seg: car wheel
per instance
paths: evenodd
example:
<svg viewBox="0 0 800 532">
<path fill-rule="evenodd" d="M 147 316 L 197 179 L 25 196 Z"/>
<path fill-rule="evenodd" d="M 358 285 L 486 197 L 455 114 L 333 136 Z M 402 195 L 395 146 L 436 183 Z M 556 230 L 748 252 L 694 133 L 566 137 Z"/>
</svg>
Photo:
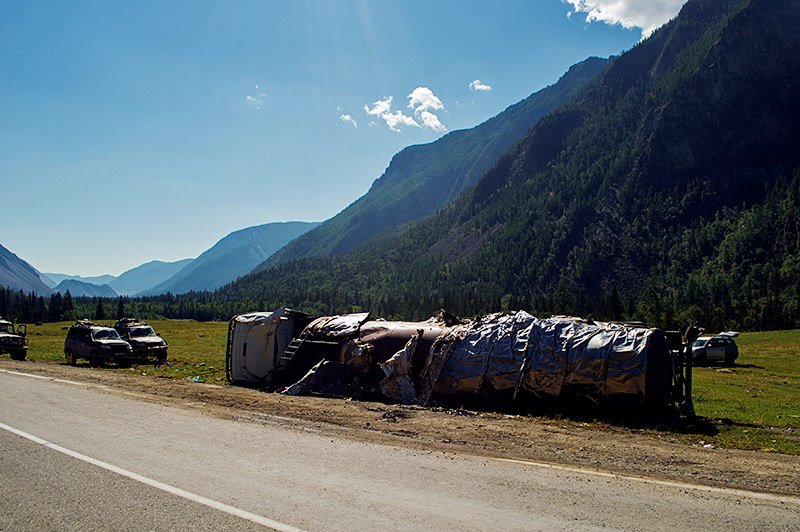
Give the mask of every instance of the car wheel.
<svg viewBox="0 0 800 532">
<path fill-rule="evenodd" d="M 89 363 L 91 367 L 99 367 L 102 363 L 100 358 L 101 357 L 97 356 L 96 352 L 91 352 L 89 358 L 88 356 Z"/>
<path fill-rule="evenodd" d="M 735 357 L 732 355 L 726 355 L 724 361 L 724 365 L 727 366 L 734 366 L 735 364 Z"/>
<path fill-rule="evenodd" d="M 77 358 L 73 353 L 71 350 L 69 350 L 65 352 L 65 356 L 67 364 L 74 366 L 77 365 Z"/>
<path fill-rule="evenodd" d="M 23 350 L 16 350 L 10 352 L 10 358 L 18 361 L 25 360 L 26 356 L 26 352 Z"/>
</svg>

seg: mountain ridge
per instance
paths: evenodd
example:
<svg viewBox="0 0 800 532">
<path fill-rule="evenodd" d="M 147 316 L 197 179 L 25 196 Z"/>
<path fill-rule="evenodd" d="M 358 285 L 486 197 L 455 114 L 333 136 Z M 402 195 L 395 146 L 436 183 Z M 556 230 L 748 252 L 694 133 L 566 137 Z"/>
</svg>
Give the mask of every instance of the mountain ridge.
<svg viewBox="0 0 800 532">
<path fill-rule="evenodd" d="M 542 116 L 579 90 L 607 66 L 607 59 L 591 57 L 572 66 L 554 83 L 534 93 L 473 128 L 454 131 L 431 143 L 408 146 L 393 156 L 387 168 L 366 193 L 335 216 L 280 250 L 254 269 L 255 273 L 291 259 L 338 254 L 353 250 L 366 241 L 382 232 L 429 215 L 473 185 L 499 155 L 507 149 Z"/>
<path fill-rule="evenodd" d="M 92 297 L 115 298 L 120 295 L 107 284 L 103 284 L 99 285 L 75 279 L 63 279 L 57 286 L 53 288 L 53 293 L 57 292 L 63 295 L 69 290 L 71 297 Z"/>
<path fill-rule="evenodd" d="M 15 290 L 21 290 L 26 293 L 32 292 L 38 295 L 48 295 L 50 292 L 50 287 L 42 281 L 40 272 L 27 262 L 0 244 L 0 285 Z"/>
<path fill-rule="evenodd" d="M 138 294 L 144 296 L 170 292 L 178 294 L 193 291 L 204 291 L 216 289 L 247 273 L 276 251 L 319 224 L 315 222 L 273 222 L 234 231 L 224 237 L 178 272 L 163 282 Z"/>
</svg>

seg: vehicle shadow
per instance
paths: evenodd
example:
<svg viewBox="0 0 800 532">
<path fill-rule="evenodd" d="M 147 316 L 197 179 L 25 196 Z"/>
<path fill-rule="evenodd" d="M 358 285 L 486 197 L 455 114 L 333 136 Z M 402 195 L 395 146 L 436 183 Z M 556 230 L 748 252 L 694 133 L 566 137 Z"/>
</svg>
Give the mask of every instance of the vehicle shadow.
<svg viewBox="0 0 800 532">
<path fill-rule="evenodd" d="M 734 364 L 734 365 L 730 367 L 735 368 L 756 369 L 762 369 L 760 370 L 766 369 L 763 367 L 758 365 L 752 364 Z"/>
</svg>

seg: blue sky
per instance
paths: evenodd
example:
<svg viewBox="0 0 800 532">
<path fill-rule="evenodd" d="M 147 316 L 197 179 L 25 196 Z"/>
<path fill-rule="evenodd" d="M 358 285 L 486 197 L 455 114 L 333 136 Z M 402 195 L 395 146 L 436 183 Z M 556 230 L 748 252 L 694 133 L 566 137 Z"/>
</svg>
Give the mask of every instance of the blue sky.
<svg viewBox="0 0 800 532">
<path fill-rule="evenodd" d="M 677 12 L 682 0 L 653 0 L 651 18 L 641 16 L 649 10 L 631 1 L 580 0 L 468 1 L 390 1 L 60 2 L 0 1 L 0 186 L 2 198 L 0 243 L 41 270 L 86 275 L 120 272 L 152 259 L 173 260 L 196 256 L 232 230 L 273 221 L 326 220 L 365 192 L 397 152 L 406 145 L 431 142 L 446 132 L 476 125 L 533 92 L 555 81 L 569 66 L 590 56 L 617 54 L 636 44 L 643 30 Z"/>
</svg>

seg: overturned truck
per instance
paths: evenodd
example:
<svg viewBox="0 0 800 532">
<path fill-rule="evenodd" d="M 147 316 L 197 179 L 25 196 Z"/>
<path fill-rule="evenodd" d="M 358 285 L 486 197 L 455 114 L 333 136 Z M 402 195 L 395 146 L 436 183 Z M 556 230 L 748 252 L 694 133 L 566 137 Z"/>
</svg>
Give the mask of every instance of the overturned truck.
<svg viewBox="0 0 800 532">
<path fill-rule="evenodd" d="M 691 416 L 691 356 L 687 355 L 691 338 L 634 324 L 596 322 L 562 316 L 540 319 L 522 311 L 514 313 L 498 313 L 472 320 L 462 320 L 445 312 L 424 322 L 400 322 L 372 319 L 368 313 L 316 318 L 286 308 L 276 312 L 247 314 L 233 317 L 229 325 L 227 357 L 227 379 L 234 384 L 266 388 L 293 395 L 314 394 L 388 400 L 404 403 L 427 404 L 432 401 L 455 404 L 528 407 L 556 401 L 585 401 L 605 405 L 637 405 L 659 410 L 674 407 Z"/>
</svg>

